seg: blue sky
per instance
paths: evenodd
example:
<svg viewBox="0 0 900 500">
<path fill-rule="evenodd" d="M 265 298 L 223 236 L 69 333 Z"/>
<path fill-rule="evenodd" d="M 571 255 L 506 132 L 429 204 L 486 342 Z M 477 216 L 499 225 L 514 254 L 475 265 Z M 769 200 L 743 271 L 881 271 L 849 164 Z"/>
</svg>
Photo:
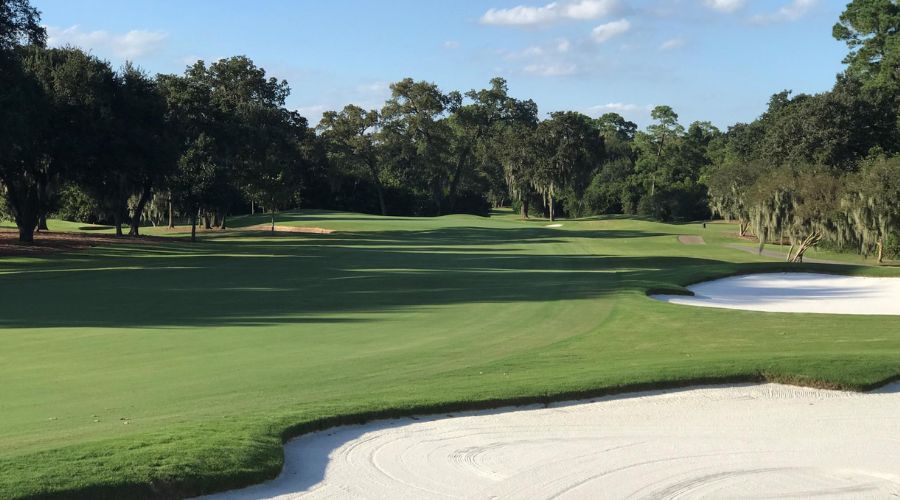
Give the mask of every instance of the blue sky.
<svg viewBox="0 0 900 500">
<path fill-rule="evenodd" d="M 385 0 L 380 2 L 357 0 L 243 0 L 31 0 L 42 12 L 53 45 L 78 45 L 118 65 L 128 58 L 152 73 L 181 73 L 189 62 L 245 54 L 271 74 L 289 81 L 293 92 L 288 103 L 316 123 L 322 111 L 351 103 L 378 108 L 389 94 L 388 83 L 407 77 L 431 80 L 447 91 L 483 88 L 494 75 L 507 78 L 512 96 L 535 99 L 542 113 L 573 109 L 593 115 L 615 110 L 643 126 L 649 122 L 649 108 L 660 103 L 673 106 L 685 124 L 706 119 L 723 128 L 735 122 L 752 120 L 763 111 L 769 96 L 777 91 L 818 92 L 831 88 L 847 49 L 831 37 L 831 29 L 847 0 L 559 0 L 555 2 L 516 0 Z"/>
</svg>

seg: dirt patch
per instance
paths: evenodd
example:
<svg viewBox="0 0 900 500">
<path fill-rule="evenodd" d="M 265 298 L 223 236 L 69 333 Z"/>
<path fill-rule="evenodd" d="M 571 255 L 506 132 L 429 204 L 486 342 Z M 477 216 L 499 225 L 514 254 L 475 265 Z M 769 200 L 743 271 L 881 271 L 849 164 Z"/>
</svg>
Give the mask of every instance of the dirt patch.
<svg viewBox="0 0 900 500">
<path fill-rule="evenodd" d="M 287 226 L 276 225 L 274 230 L 277 232 L 302 233 L 309 234 L 331 234 L 335 232 L 334 230 L 315 227 Z M 272 228 L 271 224 L 260 224 L 243 228 L 239 228 L 239 230 L 264 231 L 271 232 Z"/>
<path fill-rule="evenodd" d="M 27 256 L 58 252 L 81 250 L 101 245 L 142 243 L 140 244 L 156 244 L 173 241 L 166 238 L 150 236 L 128 237 L 115 237 L 114 235 L 43 231 L 34 233 L 34 243 L 26 244 L 18 242 L 18 232 L 13 230 L 0 230 L 0 256 Z"/>
<path fill-rule="evenodd" d="M 690 235 L 679 235 L 678 238 L 679 242 L 686 245 L 705 245 L 705 242 L 702 236 Z"/>
</svg>

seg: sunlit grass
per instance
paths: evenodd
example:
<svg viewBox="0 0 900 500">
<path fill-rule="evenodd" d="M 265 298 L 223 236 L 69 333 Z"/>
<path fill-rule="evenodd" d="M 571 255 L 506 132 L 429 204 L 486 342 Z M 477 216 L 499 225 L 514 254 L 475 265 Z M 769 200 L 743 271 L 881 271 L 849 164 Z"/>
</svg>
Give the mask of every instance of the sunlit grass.
<svg viewBox="0 0 900 500">
<path fill-rule="evenodd" d="M 656 302 L 646 297 L 647 289 L 670 288 L 717 276 L 786 266 L 730 247 L 734 225 L 672 225 L 618 218 L 560 221 L 562 228 L 547 228 L 544 220 L 522 221 L 507 211 L 490 217 L 391 218 L 334 212 L 306 211 L 278 215 L 277 224 L 335 229 L 333 234 L 319 235 L 240 230 L 269 220 L 266 214 L 230 219 L 231 231 L 205 231 L 196 245 L 183 240 L 184 229 L 146 228 L 144 233 L 173 235 L 172 243 L 120 243 L 72 253 L 0 260 L 0 498 L 42 495 L 129 497 L 186 495 L 236 486 L 275 475 L 281 464 L 281 440 L 312 425 L 350 415 L 370 416 L 383 411 L 415 411 L 519 398 L 560 397 L 645 384 L 670 384 L 682 381 L 767 378 L 861 389 L 900 375 L 900 318 L 796 315 L 693 308 Z M 849 273 L 900 275 L 898 269 L 848 266 L 836 269 Z M 707 245 L 681 245 L 677 234 L 703 235 Z M 50 229 L 80 230 L 53 220 Z"/>
</svg>

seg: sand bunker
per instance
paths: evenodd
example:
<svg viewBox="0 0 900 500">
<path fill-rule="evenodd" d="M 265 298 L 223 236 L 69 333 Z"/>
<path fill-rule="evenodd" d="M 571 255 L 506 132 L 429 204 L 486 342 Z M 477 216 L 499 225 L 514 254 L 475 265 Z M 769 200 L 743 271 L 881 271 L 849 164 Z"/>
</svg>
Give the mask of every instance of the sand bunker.
<svg viewBox="0 0 900 500">
<path fill-rule="evenodd" d="M 900 315 L 900 278 L 875 278 L 806 273 L 766 273 L 732 277 L 701 283 L 688 287 L 696 295 L 692 296 L 658 295 L 652 297 L 675 304 L 758 311 L 871 315 Z"/>
<path fill-rule="evenodd" d="M 286 468 L 276 480 L 242 490 L 224 493 L 213 498 L 380 498 L 403 499 L 454 498 L 666 498 L 683 497 L 732 498 L 819 497 L 889 498 L 900 494 L 900 382 L 868 394 L 809 389 L 772 384 L 643 393 L 566 404 L 468 413 L 452 418 L 401 419 L 337 428 L 304 436 L 286 444 Z"/>
<path fill-rule="evenodd" d="M 705 242 L 702 236 L 690 235 L 679 235 L 678 238 L 679 242 L 686 245 L 704 245 Z"/>
<path fill-rule="evenodd" d="M 275 225 L 275 232 L 303 233 L 308 234 L 331 234 L 335 232 L 334 230 L 315 227 L 287 226 L 280 225 Z M 258 225 L 250 226 L 238 229 L 242 230 L 265 231 L 271 232 L 272 228 L 271 224 L 260 224 Z"/>
</svg>

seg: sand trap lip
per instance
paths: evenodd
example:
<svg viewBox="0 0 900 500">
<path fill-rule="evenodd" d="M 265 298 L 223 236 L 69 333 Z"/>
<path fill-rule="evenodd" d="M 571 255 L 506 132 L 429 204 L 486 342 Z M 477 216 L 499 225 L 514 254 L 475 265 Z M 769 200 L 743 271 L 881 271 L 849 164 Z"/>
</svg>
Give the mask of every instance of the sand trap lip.
<svg viewBox="0 0 900 500">
<path fill-rule="evenodd" d="M 845 276 L 810 273 L 762 273 L 725 278 L 688 286 L 695 296 L 673 295 L 652 295 L 655 299 L 674 304 L 755 311 L 865 315 L 900 315 L 900 278 L 888 278 Z"/>
<path fill-rule="evenodd" d="M 578 402 L 463 413 L 453 418 L 425 417 L 379 421 L 359 426 L 343 426 L 303 436 L 285 445 L 286 466 L 277 480 L 209 497 L 225 499 L 264 498 L 588 498 L 665 497 L 762 498 L 812 496 L 882 498 L 900 494 L 900 418 L 900 382 L 867 394 L 812 389 L 772 384 L 646 392 Z"/>
</svg>

